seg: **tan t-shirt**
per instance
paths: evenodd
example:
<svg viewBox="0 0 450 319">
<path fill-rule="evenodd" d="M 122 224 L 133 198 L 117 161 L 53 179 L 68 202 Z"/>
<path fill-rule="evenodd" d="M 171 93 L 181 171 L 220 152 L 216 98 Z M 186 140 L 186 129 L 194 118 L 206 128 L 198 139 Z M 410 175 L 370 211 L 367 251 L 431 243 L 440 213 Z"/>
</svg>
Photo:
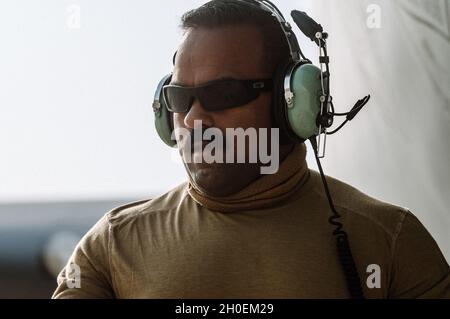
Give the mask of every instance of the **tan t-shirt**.
<svg viewBox="0 0 450 319">
<path fill-rule="evenodd" d="M 210 210 L 199 204 L 187 193 L 187 182 L 157 199 L 136 202 L 115 209 L 106 214 L 84 237 L 75 250 L 69 262 L 80 266 L 80 288 L 68 288 L 66 271 L 62 271 L 58 279 L 59 285 L 54 293 L 53 298 L 349 298 L 341 266 L 338 260 L 335 239 L 332 234 L 334 228 L 327 222 L 330 212 L 318 171 L 308 170 L 306 181 L 288 200 L 269 208 L 223 213 Z M 450 298 L 450 271 L 447 263 L 434 240 L 418 220 L 406 209 L 377 200 L 336 179 L 327 177 L 337 210 L 342 214 L 345 229 L 348 233 L 353 255 L 362 281 L 364 293 L 367 298 Z"/>
</svg>

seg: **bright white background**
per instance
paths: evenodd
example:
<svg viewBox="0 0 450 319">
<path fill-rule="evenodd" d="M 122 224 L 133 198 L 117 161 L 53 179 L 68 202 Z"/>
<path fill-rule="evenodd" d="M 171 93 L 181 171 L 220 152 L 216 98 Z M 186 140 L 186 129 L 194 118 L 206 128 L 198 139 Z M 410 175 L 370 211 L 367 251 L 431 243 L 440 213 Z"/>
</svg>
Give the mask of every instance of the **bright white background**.
<svg viewBox="0 0 450 319">
<path fill-rule="evenodd" d="M 172 56 L 181 35 L 177 27 L 181 14 L 188 9 L 198 6 L 202 1 L 168 1 L 156 3 L 152 1 L 112 1 L 2 0 L 0 4 L 0 37 L 1 41 L 0 76 L 0 201 L 59 200 L 95 198 L 138 197 L 165 191 L 182 181 L 184 177 L 183 167 L 170 161 L 170 150 L 159 141 L 154 130 L 151 106 L 155 87 L 162 76 L 171 70 Z M 79 29 L 68 28 L 71 4 L 79 5 L 81 21 Z"/>
</svg>

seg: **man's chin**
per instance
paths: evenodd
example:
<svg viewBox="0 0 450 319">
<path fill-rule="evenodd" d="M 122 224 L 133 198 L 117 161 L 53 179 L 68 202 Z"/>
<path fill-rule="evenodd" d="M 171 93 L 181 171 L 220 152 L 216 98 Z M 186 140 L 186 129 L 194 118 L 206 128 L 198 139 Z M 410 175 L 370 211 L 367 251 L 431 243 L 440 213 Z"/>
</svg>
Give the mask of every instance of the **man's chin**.
<svg viewBox="0 0 450 319">
<path fill-rule="evenodd" d="M 256 174 L 249 174 L 249 170 L 240 170 L 239 165 L 234 164 L 232 169 L 229 164 L 207 164 L 203 163 L 201 164 L 188 165 L 187 169 L 191 180 L 195 185 L 196 188 L 206 195 L 213 197 L 224 197 L 232 195 L 240 191 L 257 178 L 259 176 L 253 176 Z"/>
<path fill-rule="evenodd" d="M 216 168 L 212 167 L 217 165 L 205 164 L 196 164 L 196 167 L 192 169 L 189 173 L 191 180 L 195 185 L 198 190 L 207 195 L 215 197 L 222 197 L 230 195 L 235 191 L 230 187 L 230 181 L 224 180 L 223 175 L 218 172 Z"/>
</svg>

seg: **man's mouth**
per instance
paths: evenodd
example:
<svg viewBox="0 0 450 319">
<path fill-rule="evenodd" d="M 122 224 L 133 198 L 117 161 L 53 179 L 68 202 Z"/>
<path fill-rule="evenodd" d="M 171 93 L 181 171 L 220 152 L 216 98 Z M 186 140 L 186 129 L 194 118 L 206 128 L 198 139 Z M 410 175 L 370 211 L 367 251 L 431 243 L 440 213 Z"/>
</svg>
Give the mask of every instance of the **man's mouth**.
<svg viewBox="0 0 450 319">
<path fill-rule="evenodd" d="M 226 150 L 226 146 L 223 144 L 221 149 L 216 147 L 214 147 L 211 149 L 213 141 L 209 140 L 202 140 L 191 144 L 190 157 L 193 163 L 203 163 L 210 166 L 211 162 L 223 163 L 225 159 Z M 210 145 L 206 152 L 205 149 L 207 145 Z"/>
</svg>

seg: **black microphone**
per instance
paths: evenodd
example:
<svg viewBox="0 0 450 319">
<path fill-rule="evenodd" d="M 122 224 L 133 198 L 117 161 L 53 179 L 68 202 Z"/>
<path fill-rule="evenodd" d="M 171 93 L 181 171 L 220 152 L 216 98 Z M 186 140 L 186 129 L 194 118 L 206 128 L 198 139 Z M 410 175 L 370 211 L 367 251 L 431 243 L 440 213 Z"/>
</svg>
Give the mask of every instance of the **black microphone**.
<svg viewBox="0 0 450 319">
<path fill-rule="evenodd" d="M 315 37 L 318 32 L 323 33 L 323 29 L 321 25 L 316 22 L 304 12 L 296 10 L 293 10 L 291 13 L 292 18 L 304 35 L 311 39 L 311 41 L 314 41 L 317 45 L 321 45 L 320 44 L 319 40 Z"/>
</svg>

